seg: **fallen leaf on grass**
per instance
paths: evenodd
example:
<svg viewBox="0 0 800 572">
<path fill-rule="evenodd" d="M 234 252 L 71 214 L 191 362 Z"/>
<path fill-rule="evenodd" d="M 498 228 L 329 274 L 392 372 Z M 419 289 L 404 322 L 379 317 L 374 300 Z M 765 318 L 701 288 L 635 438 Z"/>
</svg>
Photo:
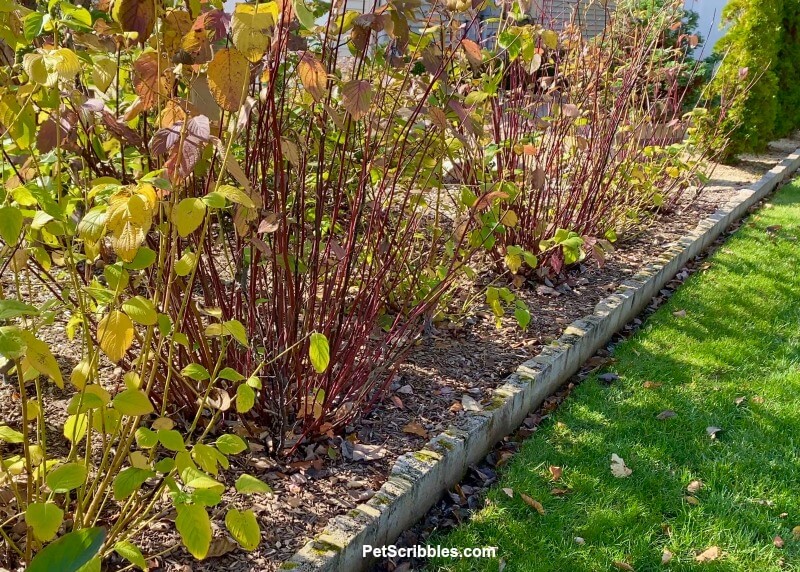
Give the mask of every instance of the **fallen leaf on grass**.
<svg viewBox="0 0 800 572">
<path fill-rule="evenodd" d="M 659 382 L 649 381 L 645 381 L 643 385 L 643 388 L 648 389 L 656 389 L 660 388 L 663 384 Z"/>
<path fill-rule="evenodd" d="M 684 497 L 684 500 L 689 504 L 695 506 L 699 506 L 700 502 L 696 497 L 689 495 L 688 495 Z"/>
<path fill-rule="evenodd" d="M 412 421 L 403 427 L 403 432 L 419 436 L 423 438 L 427 438 L 428 434 L 426 430 L 418 423 Z"/>
<path fill-rule="evenodd" d="M 695 559 L 698 562 L 702 563 L 716 560 L 721 556 L 721 552 L 718 546 L 713 546 L 708 548 L 696 556 Z"/>
<path fill-rule="evenodd" d="M 656 415 L 656 419 L 659 420 L 664 420 L 672 418 L 677 416 L 676 412 L 672 410 L 665 410 Z"/>
<path fill-rule="evenodd" d="M 717 434 L 721 432 L 722 428 L 714 426 L 709 426 L 706 430 L 711 439 L 715 439 L 717 438 Z"/>
<path fill-rule="evenodd" d="M 352 457 L 354 461 L 372 461 L 380 459 L 386 456 L 387 452 L 384 448 L 378 445 L 356 444 L 353 446 Z"/>
<path fill-rule="evenodd" d="M 550 466 L 549 471 L 551 475 L 552 480 L 556 481 L 560 479 L 562 475 L 563 471 L 561 467 L 555 466 Z"/>
<path fill-rule="evenodd" d="M 664 565 L 668 564 L 672 559 L 673 557 L 673 553 L 667 549 L 664 549 L 662 553 L 661 563 Z"/>
<path fill-rule="evenodd" d="M 529 496 L 523 493 L 520 493 L 522 500 L 529 506 L 537 511 L 540 515 L 544 515 L 546 511 L 541 503 Z"/>
<path fill-rule="evenodd" d="M 580 545 L 584 545 L 585 543 L 585 539 L 579 536 L 574 538 L 575 543 Z"/>
<path fill-rule="evenodd" d="M 735 405 L 740 406 L 746 401 L 746 396 L 739 396 L 741 397 L 736 397 L 734 400 Z"/>
<path fill-rule="evenodd" d="M 629 564 L 625 562 L 619 561 L 614 561 L 613 566 L 620 570 L 622 570 L 628 572 L 635 572 L 635 569 Z"/>
<path fill-rule="evenodd" d="M 692 494 L 697 493 L 704 485 L 701 480 L 692 480 L 687 486 L 687 491 Z"/>
<path fill-rule="evenodd" d="M 502 488 L 502 490 L 509 498 L 513 498 L 514 493 L 513 489 L 509 488 Z"/>
<path fill-rule="evenodd" d="M 598 376 L 598 380 L 607 384 L 611 384 L 610 383 L 619 379 L 619 375 L 614 373 L 605 373 Z"/>
<path fill-rule="evenodd" d="M 468 395 L 463 395 L 461 400 L 461 404 L 462 408 L 466 411 L 471 411 L 475 412 L 482 411 L 482 407 L 480 405 L 475 399 Z"/>
<path fill-rule="evenodd" d="M 777 535 L 773 538 L 773 543 L 776 548 L 783 548 L 785 543 L 781 536 Z"/>
<path fill-rule="evenodd" d="M 568 494 L 573 491 L 570 490 L 572 489 L 564 488 L 554 488 L 550 491 L 552 495 L 557 496 L 562 496 Z"/>
<path fill-rule="evenodd" d="M 686 317 L 687 314 L 686 310 L 681 310 L 673 312 L 673 314 L 676 318 L 677 317 L 681 318 Z"/>
<path fill-rule="evenodd" d="M 793 540 L 796 541 L 800 541 L 800 525 L 793 527 L 792 532 Z"/>
<path fill-rule="evenodd" d="M 611 454 L 611 463 L 610 467 L 613 475 L 618 478 L 624 478 L 629 476 L 632 474 L 632 470 L 626 466 L 624 460 L 616 454 Z"/>
</svg>

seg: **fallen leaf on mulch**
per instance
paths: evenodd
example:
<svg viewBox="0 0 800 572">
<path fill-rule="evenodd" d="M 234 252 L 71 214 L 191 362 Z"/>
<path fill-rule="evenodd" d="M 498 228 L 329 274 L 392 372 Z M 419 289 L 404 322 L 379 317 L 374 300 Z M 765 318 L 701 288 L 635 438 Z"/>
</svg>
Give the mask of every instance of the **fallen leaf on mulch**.
<svg viewBox="0 0 800 572">
<path fill-rule="evenodd" d="M 223 534 L 212 539 L 207 556 L 209 558 L 222 556 L 237 549 L 238 545 L 236 541 L 226 535 Z"/>
<path fill-rule="evenodd" d="M 632 470 L 626 466 L 624 460 L 616 454 L 611 454 L 611 463 L 610 467 L 613 475 L 618 478 L 624 478 L 629 476 L 632 474 Z"/>
<path fill-rule="evenodd" d="M 372 461 L 380 459 L 386 456 L 387 452 L 382 446 L 362 444 L 361 443 L 353 445 L 352 455 L 353 461 Z"/>
<path fill-rule="evenodd" d="M 659 382 L 649 381 L 645 381 L 643 385 L 643 388 L 648 389 L 656 389 L 660 388 L 663 384 Z"/>
<path fill-rule="evenodd" d="M 698 492 L 704 485 L 702 481 L 700 480 L 692 480 L 687 486 L 687 490 L 689 493 L 694 494 Z"/>
<path fill-rule="evenodd" d="M 664 420 L 672 418 L 677 416 L 676 412 L 672 410 L 665 410 L 656 415 L 656 419 L 659 420 Z"/>
<path fill-rule="evenodd" d="M 546 511 L 545 510 L 542 504 L 524 493 L 520 493 L 522 500 L 529 506 L 537 511 L 540 515 L 544 515 Z"/>
<path fill-rule="evenodd" d="M 466 411 L 471 411 L 475 412 L 482 411 L 482 407 L 480 405 L 475 399 L 468 395 L 463 395 L 461 400 L 461 404 L 462 408 Z"/>
<path fill-rule="evenodd" d="M 673 553 L 667 549 L 664 549 L 662 553 L 661 563 L 664 565 L 668 564 L 672 559 L 673 557 Z"/>
<path fill-rule="evenodd" d="M 502 488 L 502 490 L 509 498 L 513 498 L 514 493 L 513 489 L 509 488 Z"/>
<path fill-rule="evenodd" d="M 613 566 L 620 570 L 622 570 L 628 572 L 635 572 L 635 569 L 629 564 L 625 562 L 619 561 L 614 561 Z"/>
<path fill-rule="evenodd" d="M 773 538 L 773 543 L 776 548 L 783 548 L 785 543 L 781 536 L 777 535 Z"/>
<path fill-rule="evenodd" d="M 556 481 L 560 479 L 562 475 L 563 471 L 561 467 L 555 466 L 550 466 L 549 471 L 551 475 L 552 480 Z"/>
<path fill-rule="evenodd" d="M 428 434 L 424 427 L 423 427 L 418 423 L 412 421 L 403 427 L 403 432 L 419 436 L 423 438 L 427 438 Z"/>
<path fill-rule="evenodd" d="M 391 398 L 394 405 L 400 409 L 404 409 L 405 408 L 402 400 L 398 396 L 394 395 Z"/>
<path fill-rule="evenodd" d="M 716 560 L 720 557 L 721 553 L 720 549 L 716 546 L 712 546 L 703 551 L 696 556 L 695 560 L 702 563 Z"/>
<path fill-rule="evenodd" d="M 706 430 L 711 439 L 715 439 L 717 438 L 717 434 L 721 432 L 723 430 L 719 427 L 713 426 L 709 426 Z"/>
<path fill-rule="evenodd" d="M 406 384 L 397 389 L 397 393 L 406 394 L 406 395 L 410 395 L 414 393 L 412 386 L 408 384 Z"/>
<path fill-rule="evenodd" d="M 673 311 L 673 316 L 681 318 L 686 317 L 687 313 L 686 310 L 679 310 L 674 312 Z"/>
</svg>

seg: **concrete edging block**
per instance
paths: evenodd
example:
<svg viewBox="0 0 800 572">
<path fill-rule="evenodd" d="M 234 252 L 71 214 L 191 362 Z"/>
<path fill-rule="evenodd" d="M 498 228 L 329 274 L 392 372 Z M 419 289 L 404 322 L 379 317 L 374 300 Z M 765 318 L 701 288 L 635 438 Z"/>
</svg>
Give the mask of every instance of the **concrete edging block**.
<svg viewBox="0 0 800 572">
<path fill-rule="evenodd" d="M 739 192 L 716 212 L 699 222 L 695 229 L 672 245 L 632 277 L 624 281 L 616 291 L 598 303 L 592 313 L 571 323 L 558 340 L 543 348 L 539 355 L 524 362 L 494 392 L 492 401 L 481 412 L 468 412 L 446 431 L 431 439 L 421 450 L 403 454 L 396 461 L 389 478 L 373 498 L 344 515 L 333 518 L 322 532 L 282 565 L 280 569 L 301 572 L 358 572 L 367 569 L 371 560 L 362 556 L 363 545 L 382 546 L 390 543 L 428 511 L 444 492 L 460 481 L 470 466 L 484 457 L 497 442 L 520 426 L 525 417 L 551 395 L 624 325 L 642 311 L 659 291 L 689 261 L 705 249 L 755 204 L 768 195 L 800 168 L 800 147 L 756 182 Z"/>
</svg>

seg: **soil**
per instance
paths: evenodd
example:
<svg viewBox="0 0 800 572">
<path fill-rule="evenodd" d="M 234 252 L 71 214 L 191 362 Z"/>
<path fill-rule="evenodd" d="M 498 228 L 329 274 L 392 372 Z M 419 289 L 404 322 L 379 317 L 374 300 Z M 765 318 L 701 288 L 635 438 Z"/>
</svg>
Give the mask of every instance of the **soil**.
<svg viewBox="0 0 800 572">
<path fill-rule="evenodd" d="M 226 479 L 230 486 L 241 472 L 249 472 L 271 484 L 275 494 L 259 495 L 254 508 L 262 529 L 262 543 L 254 552 L 243 552 L 222 532 L 224 512 L 213 516 L 218 527 L 213 549 L 217 555 L 198 563 L 179 547 L 179 539 L 171 523 L 174 514 L 164 514 L 138 541 L 153 571 L 272 571 L 323 528 L 330 517 L 343 513 L 371 497 L 384 482 L 397 456 L 421 448 L 428 439 L 447 428 L 463 411 L 462 402 L 487 401 L 491 393 L 518 364 L 536 355 L 544 344 L 558 337 L 568 324 L 591 311 L 597 302 L 677 239 L 688 232 L 742 187 L 754 181 L 800 145 L 800 136 L 774 142 L 765 154 L 743 156 L 736 166 L 716 165 L 711 182 L 699 194 L 687 193 L 674 211 L 654 216 L 634 233 L 619 238 L 616 251 L 602 267 L 593 262 L 575 266 L 553 282 L 531 283 L 513 291 L 529 305 L 533 320 L 523 333 L 512 317 L 503 317 L 500 329 L 479 296 L 467 313 L 460 312 L 459 304 L 476 296 L 486 281 L 457 293 L 452 321 L 437 324 L 434 332 L 423 337 L 402 366 L 382 404 L 340 436 L 332 436 L 301 446 L 293 459 L 267 459 L 259 443 L 253 443 L 250 456 L 234 457 Z M 66 376 L 77 362 L 76 345 L 63 344 L 67 316 L 55 316 L 48 338 L 59 341 L 57 357 Z M 19 399 L 14 386 L 4 377 L 0 378 L 0 420 L 15 427 L 19 420 Z M 49 388 L 47 415 L 54 425 L 65 418 L 70 393 Z M 375 446 L 373 461 L 353 461 L 353 444 Z M 119 384 L 122 371 L 108 368 L 109 391 Z M 8 272 L 1 278 L 6 293 L 15 290 Z M 37 301 L 44 301 L 49 294 L 32 286 L 31 291 Z M 480 481 L 491 481 L 491 466 L 485 472 L 472 476 Z M 503 458 L 511 452 L 501 449 L 493 452 Z M 395 563 L 383 563 L 386 570 L 394 570 Z"/>
</svg>

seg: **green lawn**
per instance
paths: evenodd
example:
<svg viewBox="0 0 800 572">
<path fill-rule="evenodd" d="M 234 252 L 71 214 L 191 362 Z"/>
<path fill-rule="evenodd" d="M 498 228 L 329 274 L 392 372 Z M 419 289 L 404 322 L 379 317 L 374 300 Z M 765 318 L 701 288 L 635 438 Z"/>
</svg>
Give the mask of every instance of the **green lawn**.
<svg viewBox="0 0 800 572">
<path fill-rule="evenodd" d="M 506 572 L 555 570 L 563 571 L 628 569 L 621 562 L 637 570 L 710 570 L 743 571 L 800 570 L 800 540 L 791 530 L 800 523 L 800 241 L 800 186 L 796 183 L 784 188 L 712 257 L 709 269 L 690 278 L 635 336 L 618 347 L 612 369 L 621 379 L 606 387 L 593 378 L 586 380 L 525 445 L 504 471 L 499 485 L 490 491 L 486 505 L 471 522 L 446 535 L 432 538 L 428 544 L 459 547 L 499 546 L 498 558 L 481 560 L 434 560 L 427 570 L 455 571 L 482 570 L 497 572 L 503 559 Z M 609 461 L 615 452 L 633 472 L 628 478 L 613 477 Z M 711 562 L 697 563 L 696 554 L 715 545 L 722 554 Z M 687 486 L 693 479 L 703 482 L 693 505 L 687 499 Z M 521 492 L 541 502 L 546 512 L 543 516 L 523 502 Z M 563 468 L 561 481 L 552 482 L 548 466 Z M 553 488 L 570 488 L 572 492 L 561 497 L 550 493 Z M 675 555 L 666 567 L 661 563 L 664 549 Z M 711 425 L 723 429 L 713 440 L 706 431 Z M 659 421 L 658 413 L 673 410 L 676 416 Z M 663 384 L 656 388 L 645 388 L 647 381 Z M 513 499 L 500 489 L 513 488 Z"/>
</svg>

